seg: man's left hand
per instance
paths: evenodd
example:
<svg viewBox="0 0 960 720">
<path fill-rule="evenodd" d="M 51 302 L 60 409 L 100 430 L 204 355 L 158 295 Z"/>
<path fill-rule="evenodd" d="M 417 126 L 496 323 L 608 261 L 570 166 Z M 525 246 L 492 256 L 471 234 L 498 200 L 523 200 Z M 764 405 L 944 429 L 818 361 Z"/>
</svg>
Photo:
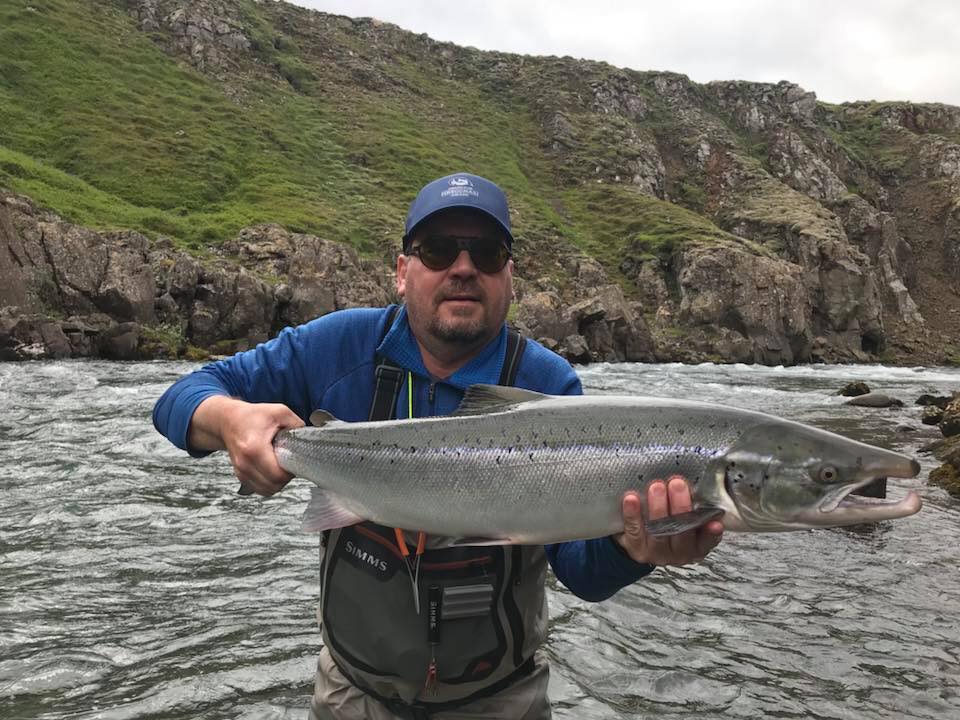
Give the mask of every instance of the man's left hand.
<svg viewBox="0 0 960 720">
<path fill-rule="evenodd" d="M 721 541 L 723 530 L 722 522 L 714 519 L 701 527 L 672 536 L 650 537 L 646 532 L 640 495 L 635 492 L 627 492 L 623 499 L 624 532 L 613 537 L 635 562 L 669 566 L 679 566 L 701 561 Z M 652 520 L 692 511 L 692 500 L 687 482 L 681 476 L 672 476 L 667 483 L 657 479 L 648 485 L 646 501 L 648 517 Z"/>
</svg>

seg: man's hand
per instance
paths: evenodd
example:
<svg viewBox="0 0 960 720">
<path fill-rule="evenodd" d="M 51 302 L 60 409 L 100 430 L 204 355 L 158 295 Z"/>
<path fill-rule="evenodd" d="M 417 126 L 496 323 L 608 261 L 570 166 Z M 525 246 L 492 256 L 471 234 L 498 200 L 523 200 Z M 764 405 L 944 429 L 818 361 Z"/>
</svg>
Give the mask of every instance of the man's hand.
<svg viewBox="0 0 960 720">
<path fill-rule="evenodd" d="M 281 429 L 301 427 L 305 423 L 283 404 L 249 403 L 233 398 L 215 396 L 206 399 L 198 407 L 191 421 L 188 440 L 191 447 L 214 450 L 227 449 L 236 476 L 244 488 L 264 496 L 275 494 L 287 484 L 292 476 L 281 468 L 277 462 L 272 443 L 274 437 Z"/>
<path fill-rule="evenodd" d="M 624 532 L 613 537 L 635 561 L 649 564 L 679 566 L 700 561 L 720 542 L 723 531 L 722 521 L 713 520 L 701 527 L 676 535 L 664 537 L 649 537 L 646 533 L 640 497 L 637 492 L 627 492 L 623 500 Z M 654 520 L 692 510 L 692 501 L 687 482 L 680 476 L 672 476 L 666 484 L 658 479 L 648 486 L 646 502 L 648 518 Z"/>
</svg>

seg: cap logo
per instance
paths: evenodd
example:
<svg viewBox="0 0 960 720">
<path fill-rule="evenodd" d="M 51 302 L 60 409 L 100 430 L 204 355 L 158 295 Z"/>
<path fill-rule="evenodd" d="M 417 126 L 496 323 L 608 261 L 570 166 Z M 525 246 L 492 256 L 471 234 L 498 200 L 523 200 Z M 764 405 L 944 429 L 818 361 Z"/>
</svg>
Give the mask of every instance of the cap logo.
<svg viewBox="0 0 960 720">
<path fill-rule="evenodd" d="M 448 181 L 449 187 L 440 193 L 442 198 L 459 197 L 479 197 L 479 193 L 473 188 L 473 185 L 469 178 L 463 177 L 455 177 Z"/>
</svg>

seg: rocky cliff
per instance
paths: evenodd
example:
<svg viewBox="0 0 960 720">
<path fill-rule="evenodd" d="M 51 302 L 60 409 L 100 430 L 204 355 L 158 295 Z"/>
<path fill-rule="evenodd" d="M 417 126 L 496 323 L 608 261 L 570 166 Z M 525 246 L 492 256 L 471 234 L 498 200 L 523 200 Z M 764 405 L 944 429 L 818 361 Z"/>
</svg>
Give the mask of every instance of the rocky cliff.
<svg viewBox="0 0 960 720">
<path fill-rule="evenodd" d="M 106 120 L 86 94 L 74 92 L 87 113 L 83 131 L 52 139 L 42 133 L 59 106 L 45 93 L 18 108 L 0 139 L 0 222 L 0 351 L 5 357 L 198 355 L 247 347 L 284 326 L 338 308 L 391 300 L 391 268 L 406 204 L 422 182 L 444 172 L 465 168 L 499 180 L 511 196 L 517 235 L 517 298 L 511 321 L 573 360 L 722 360 L 777 364 L 815 361 L 960 362 L 960 107 L 903 103 L 824 104 L 797 85 L 721 82 L 699 85 L 678 74 L 631 71 L 569 58 L 535 58 L 461 48 L 370 19 L 356 20 L 255 0 L 130 0 L 91 4 L 105 53 L 135 52 L 141 71 L 134 91 L 117 69 L 116 85 L 92 85 L 88 95 L 114 108 Z M 53 0 L 29 12 L 9 10 L 3 18 L 20 36 L 25 60 L 5 68 L 20 97 L 31 97 L 30 33 L 71 26 L 73 52 L 84 24 L 69 1 Z M 127 175 L 92 149 L 99 143 L 129 155 Z M 147 102 L 167 103 L 168 114 L 143 118 Z M 165 72 L 191 91 L 170 98 Z M 116 144 L 117 125 L 126 117 L 128 138 Z"/>
</svg>

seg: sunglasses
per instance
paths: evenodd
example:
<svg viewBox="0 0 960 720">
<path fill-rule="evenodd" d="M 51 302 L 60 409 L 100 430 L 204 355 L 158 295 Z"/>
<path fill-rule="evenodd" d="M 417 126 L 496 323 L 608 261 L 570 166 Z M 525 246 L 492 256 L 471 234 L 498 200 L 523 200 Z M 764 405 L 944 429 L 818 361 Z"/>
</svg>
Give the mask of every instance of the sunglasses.
<svg viewBox="0 0 960 720">
<path fill-rule="evenodd" d="M 498 273 L 504 268 L 511 256 L 511 252 L 501 239 L 493 237 L 464 237 L 448 235 L 428 235 L 421 240 L 419 244 L 405 251 L 406 255 L 416 255 L 427 269 L 439 271 L 449 268 L 456 260 L 462 250 L 467 251 L 475 267 L 482 272 L 489 274 Z"/>
</svg>

